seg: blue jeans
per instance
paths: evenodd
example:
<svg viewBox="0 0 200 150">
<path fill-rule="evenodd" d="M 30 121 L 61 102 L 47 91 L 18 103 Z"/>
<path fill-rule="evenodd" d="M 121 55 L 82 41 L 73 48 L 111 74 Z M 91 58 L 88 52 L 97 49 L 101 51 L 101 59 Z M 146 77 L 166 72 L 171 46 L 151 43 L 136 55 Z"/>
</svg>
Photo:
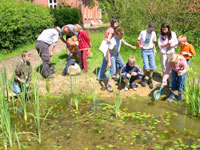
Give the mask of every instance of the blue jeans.
<svg viewBox="0 0 200 150">
<path fill-rule="evenodd" d="M 178 90 L 180 92 L 184 91 L 185 78 L 186 78 L 187 73 L 183 74 L 185 75 L 179 76 L 177 75 L 179 74 L 172 69 L 172 91 Z"/>
<path fill-rule="evenodd" d="M 191 63 L 189 59 L 187 60 L 186 61 L 188 66 L 191 67 Z"/>
<path fill-rule="evenodd" d="M 122 58 L 119 54 L 111 54 L 111 64 L 110 71 L 111 75 L 117 74 L 116 73 L 117 70 L 122 68 L 125 64 Z"/>
<path fill-rule="evenodd" d="M 155 60 L 154 53 L 153 49 L 147 49 L 149 50 L 142 49 L 141 56 L 142 54 L 143 61 L 143 65 L 144 63 L 143 69 L 148 70 L 146 69 L 155 70 L 156 69 Z"/>
<path fill-rule="evenodd" d="M 105 72 L 106 72 L 107 65 L 107 61 L 105 57 L 104 56 L 102 64 L 99 71 L 97 75 L 97 79 L 100 80 L 106 80 Z"/>
<path fill-rule="evenodd" d="M 13 92 L 17 94 L 20 94 L 21 93 L 21 89 L 19 85 L 15 83 L 14 82 L 13 88 Z"/>
</svg>

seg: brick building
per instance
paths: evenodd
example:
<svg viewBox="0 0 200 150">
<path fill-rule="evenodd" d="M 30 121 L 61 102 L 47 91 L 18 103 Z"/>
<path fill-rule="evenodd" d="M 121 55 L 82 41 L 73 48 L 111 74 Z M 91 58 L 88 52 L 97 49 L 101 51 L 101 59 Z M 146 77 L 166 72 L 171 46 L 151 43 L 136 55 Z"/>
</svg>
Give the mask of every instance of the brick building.
<svg viewBox="0 0 200 150">
<path fill-rule="evenodd" d="M 102 9 L 98 8 L 98 0 L 94 0 L 94 4 L 91 8 L 91 4 L 93 0 L 33 0 L 34 3 L 40 4 L 46 7 L 52 8 L 56 8 L 57 7 L 59 3 L 64 2 L 72 7 L 80 8 L 82 15 L 83 26 L 85 27 L 93 25 L 100 25 L 102 22 L 101 18 L 102 16 L 101 10 Z"/>
</svg>

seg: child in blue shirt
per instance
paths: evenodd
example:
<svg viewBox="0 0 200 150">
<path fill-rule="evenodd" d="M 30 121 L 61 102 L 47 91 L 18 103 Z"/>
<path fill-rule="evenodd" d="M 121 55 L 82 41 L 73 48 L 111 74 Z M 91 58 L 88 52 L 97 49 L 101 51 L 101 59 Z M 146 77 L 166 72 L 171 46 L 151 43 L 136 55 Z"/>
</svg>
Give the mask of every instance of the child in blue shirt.
<svg viewBox="0 0 200 150">
<path fill-rule="evenodd" d="M 132 86 L 133 90 L 135 90 L 136 92 L 137 88 L 136 83 L 141 82 L 144 77 L 144 75 L 140 68 L 136 65 L 135 64 L 136 60 L 134 56 L 130 56 L 128 60 L 128 63 L 123 67 L 121 71 L 121 75 L 123 82 L 127 83 L 126 84 L 124 90 L 127 91 L 130 85 Z"/>
</svg>

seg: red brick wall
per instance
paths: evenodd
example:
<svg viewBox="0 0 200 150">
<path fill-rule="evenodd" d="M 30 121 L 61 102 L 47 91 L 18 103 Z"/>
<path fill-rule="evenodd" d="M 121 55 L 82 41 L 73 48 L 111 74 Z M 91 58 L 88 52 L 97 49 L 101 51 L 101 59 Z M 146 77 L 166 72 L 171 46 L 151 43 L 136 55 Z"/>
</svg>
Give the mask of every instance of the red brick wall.
<svg viewBox="0 0 200 150">
<path fill-rule="evenodd" d="M 96 5 L 94 7 L 90 8 L 90 1 L 92 0 L 65 0 L 66 3 L 73 7 L 79 8 L 81 10 L 82 16 L 82 21 L 84 26 L 87 26 L 99 24 L 101 23 L 101 11 L 98 7 L 98 0 L 95 0 Z M 50 0 L 34 0 L 35 3 L 40 4 L 46 7 L 48 7 L 48 1 Z M 62 0 L 57 0 L 57 5 L 59 2 L 60 1 L 64 1 Z"/>
</svg>

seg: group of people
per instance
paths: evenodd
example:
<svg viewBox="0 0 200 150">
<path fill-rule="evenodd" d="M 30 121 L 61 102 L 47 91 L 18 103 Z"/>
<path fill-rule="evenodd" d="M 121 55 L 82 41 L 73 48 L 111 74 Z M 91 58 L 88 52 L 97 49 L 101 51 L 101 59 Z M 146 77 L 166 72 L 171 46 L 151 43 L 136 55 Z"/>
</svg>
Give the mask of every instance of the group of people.
<svg viewBox="0 0 200 150">
<path fill-rule="evenodd" d="M 105 81 L 106 85 L 108 91 L 113 91 L 111 83 L 111 79 L 115 76 L 115 79 L 119 79 L 120 77 L 125 84 L 124 90 L 128 90 L 130 86 L 135 90 L 137 90 L 137 83 L 141 82 L 141 86 L 145 87 L 147 82 L 151 90 L 154 87 L 152 79 L 154 70 L 156 69 L 155 56 L 157 52 L 155 44 L 156 40 L 155 23 L 149 23 L 147 29 L 141 31 L 139 35 L 137 40 L 137 44 L 141 49 L 141 53 L 143 61 L 143 71 L 135 64 L 137 59 L 133 56 L 130 56 L 127 63 L 125 64 L 120 54 L 121 43 L 133 49 L 136 49 L 136 47 L 129 44 L 123 40 L 124 30 L 120 27 L 118 27 L 119 21 L 116 19 L 112 19 L 110 26 L 106 31 L 105 36 L 99 48 L 103 54 L 103 61 L 97 76 L 97 79 L 101 81 Z M 187 42 L 187 37 L 181 34 L 177 39 L 176 33 L 170 30 L 170 26 L 166 23 L 161 24 L 160 34 L 158 40 L 158 45 L 160 49 L 160 60 L 162 68 L 163 76 L 161 87 L 167 86 L 165 85 L 171 86 L 171 94 L 168 100 L 170 103 L 175 98 L 174 91 L 178 89 L 178 101 L 182 101 L 182 93 L 184 90 L 185 79 L 186 79 L 188 68 L 191 64 L 190 61 L 191 57 L 195 56 L 195 51 L 193 46 Z M 179 43 L 181 47 L 180 54 L 175 53 L 175 47 L 176 49 Z M 110 76 L 109 78 L 106 71 L 107 67 L 110 72 Z M 149 74 L 148 81 L 146 78 L 148 69 L 149 70 Z M 171 70 L 171 81 L 170 83 L 169 79 Z"/>
<path fill-rule="evenodd" d="M 127 64 L 125 64 L 120 54 L 121 43 L 122 44 L 136 50 L 136 47 L 124 41 L 123 37 L 124 35 L 124 29 L 118 26 L 119 22 L 118 19 L 112 19 L 109 27 L 106 31 L 104 38 L 99 48 L 103 54 L 103 60 L 97 76 L 97 79 L 101 81 L 105 81 L 106 86 L 108 91 L 113 91 L 111 81 L 113 78 L 117 79 L 121 78 L 125 85 L 124 90 L 128 90 L 130 86 L 135 90 L 137 90 L 137 84 L 139 81 L 144 88 L 147 82 L 151 90 L 153 87 L 153 73 L 156 68 L 155 57 L 157 53 L 155 44 L 156 40 L 155 23 L 150 23 L 147 29 L 140 32 L 137 40 L 137 44 L 141 49 L 141 53 L 143 61 L 143 72 L 136 64 L 136 58 L 133 56 L 129 56 Z M 41 71 L 44 78 L 53 78 L 53 75 L 56 71 L 50 61 L 50 57 L 53 56 L 53 51 L 59 38 L 66 44 L 66 51 L 68 56 L 66 66 L 61 75 L 66 75 L 66 71 L 69 66 L 75 64 L 70 58 L 75 58 L 80 61 L 82 69 L 82 73 L 86 73 L 88 70 L 87 58 L 91 56 L 90 48 L 91 49 L 90 39 L 88 33 L 78 24 L 75 25 L 69 24 L 62 27 L 62 30 L 58 27 L 44 30 L 37 39 L 36 46 L 37 51 L 43 62 L 43 67 Z M 168 85 L 170 85 L 169 78 L 170 70 L 172 70 L 171 81 L 171 90 L 172 92 L 168 100 L 170 103 L 174 98 L 174 91 L 178 89 L 178 101 L 182 101 L 182 93 L 184 89 L 184 84 L 187 74 L 188 68 L 191 64 L 189 59 L 196 54 L 193 46 L 187 42 L 186 36 L 182 35 L 177 38 L 176 33 L 172 31 L 167 23 L 163 23 L 161 26 L 160 33 L 158 40 L 158 45 L 160 49 L 160 59 L 162 68 L 163 76 L 161 87 Z M 22 89 L 22 85 L 25 83 L 27 88 L 31 79 L 31 73 L 30 56 L 29 52 L 22 52 L 22 58 L 16 67 L 15 74 L 14 92 L 19 94 Z M 180 54 L 174 52 L 179 43 L 181 47 Z M 148 81 L 146 78 L 148 69 L 149 71 Z M 67 38 L 63 38 L 65 34 Z"/>
</svg>

